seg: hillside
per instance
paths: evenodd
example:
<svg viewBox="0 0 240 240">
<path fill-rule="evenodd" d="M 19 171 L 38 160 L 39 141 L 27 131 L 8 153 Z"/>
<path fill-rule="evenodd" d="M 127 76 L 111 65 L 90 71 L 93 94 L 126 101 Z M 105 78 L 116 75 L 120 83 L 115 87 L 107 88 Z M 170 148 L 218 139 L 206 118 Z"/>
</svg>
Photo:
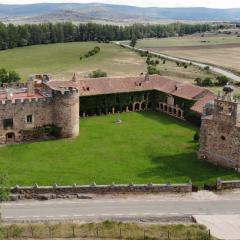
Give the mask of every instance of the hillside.
<svg viewBox="0 0 240 240">
<path fill-rule="evenodd" d="M 150 8 L 144 8 L 122 5 L 116 5 L 93 3 L 86 4 L 74 3 L 42 3 L 40 4 L 16 5 L 10 5 L 0 4 L 0 20 L 6 22 L 30 22 L 61 21 L 66 21 L 66 20 L 78 22 L 91 21 L 121 22 L 125 23 L 138 22 L 155 22 L 167 20 L 171 20 L 176 21 L 176 20 L 187 21 L 240 21 L 240 9 L 220 9 L 198 8 L 158 8 L 154 7 Z"/>
</svg>

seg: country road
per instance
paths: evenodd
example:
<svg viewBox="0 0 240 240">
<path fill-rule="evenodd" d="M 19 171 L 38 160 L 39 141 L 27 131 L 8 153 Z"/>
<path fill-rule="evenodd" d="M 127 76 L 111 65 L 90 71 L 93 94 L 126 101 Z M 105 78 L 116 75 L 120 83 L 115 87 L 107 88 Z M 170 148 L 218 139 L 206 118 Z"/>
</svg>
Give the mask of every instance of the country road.
<svg viewBox="0 0 240 240">
<path fill-rule="evenodd" d="M 114 196 L 94 196 L 93 199 L 65 199 L 42 201 L 29 200 L 13 202 L 9 202 L 1 204 L 1 210 L 3 222 L 18 222 L 59 221 L 72 220 L 83 221 L 94 221 L 111 219 L 115 220 L 144 221 L 158 221 L 163 218 L 169 217 L 170 219 L 193 216 L 199 223 L 204 224 L 213 232 L 211 233 L 220 239 L 225 239 L 240 240 L 240 192 L 227 192 L 218 194 L 206 191 L 199 192 L 190 194 L 170 194 L 150 195 Z"/>
<path fill-rule="evenodd" d="M 240 82 L 240 76 L 239 76 L 232 72 L 228 70 L 226 70 L 220 67 L 213 66 L 210 64 L 206 64 L 195 61 L 193 61 L 182 58 L 171 56 L 157 52 L 149 51 L 149 53 L 159 56 L 172 61 L 176 61 L 189 64 L 192 63 L 192 64 L 201 68 L 209 67 L 209 70 L 218 74 L 224 75 L 225 76 L 237 82 Z M 134 48 L 121 42 L 114 42 L 118 45 L 122 45 L 125 47 L 139 51 L 145 52 L 146 50 L 147 49 L 135 48 Z"/>
</svg>

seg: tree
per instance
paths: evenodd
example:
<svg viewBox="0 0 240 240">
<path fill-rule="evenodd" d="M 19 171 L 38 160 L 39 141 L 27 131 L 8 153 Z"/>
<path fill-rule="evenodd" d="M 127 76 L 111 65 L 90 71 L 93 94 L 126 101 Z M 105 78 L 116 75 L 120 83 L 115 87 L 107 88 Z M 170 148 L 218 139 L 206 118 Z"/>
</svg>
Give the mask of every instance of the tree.
<svg viewBox="0 0 240 240">
<path fill-rule="evenodd" d="M 228 77 L 224 76 L 219 76 L 216 78 L 217 82 L 216 85 L 220 86 L 224 86 L 225 85 L 229 82 L 230 82 L 230 79 Z"/>
<path fill-rule="evenodd" d="M 160 75 L 160 72 L 155 66 L 149 65 L 147 69 L 148 74 L 150 75 L 154 75 L 155 74 Z"/>
<path fill-rule="evenodd" d="M 137 43 L 137 39 L 135 34 L 133 34 L 131 39 L 130 46 L 134 48 L 135 47 Z"/>
<path fill-rule="evenodd" d="M 94 78 L 107 77 L 107 73 L 102 71 L 103 70 L 99 70 L 99 69 L 95 71 L 94 71 L 91 73 L 89 75 L 90 78 Z"/>
<path fill-rule="evenodd" d="M 8 81 L 8 72 L 5 68 L 1 68 L 0 71 L 0 84 L 5 83 L 9 82 Z"/>
<path fill-rule="evenodd" d="M 12 83 L 17 82 L 21 79 L 19 75 L 16 71 L 12 70 L 8 71 L 4 68 L 1 68 L 0 71 L 0 84 L 5 83 Z"/>
</svg>

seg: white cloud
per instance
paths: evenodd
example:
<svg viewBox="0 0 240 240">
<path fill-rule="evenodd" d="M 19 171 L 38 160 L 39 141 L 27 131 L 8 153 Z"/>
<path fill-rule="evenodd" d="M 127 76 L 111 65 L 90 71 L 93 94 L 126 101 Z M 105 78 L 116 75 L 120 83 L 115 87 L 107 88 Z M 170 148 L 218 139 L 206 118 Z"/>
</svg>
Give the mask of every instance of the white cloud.
<svg viewBox="0 0 240 240">
<path fill-rule="evenodd" d="M 200 7 L 221 8 L 240 8 L 240 1 L 238 0 L 184 0 L 130 0 L 132 1 L 126 0 L 19 0 L 0 0 L 0 3 L 5 4 L 24 4 L 28 3 L 51 2 L 78 2 L 82 3 L 91 2 L 99 2 L 111 4 L 119 4 L 132 5 L 144 7 L 154 6 L 163 7 Z"/>
</svg>

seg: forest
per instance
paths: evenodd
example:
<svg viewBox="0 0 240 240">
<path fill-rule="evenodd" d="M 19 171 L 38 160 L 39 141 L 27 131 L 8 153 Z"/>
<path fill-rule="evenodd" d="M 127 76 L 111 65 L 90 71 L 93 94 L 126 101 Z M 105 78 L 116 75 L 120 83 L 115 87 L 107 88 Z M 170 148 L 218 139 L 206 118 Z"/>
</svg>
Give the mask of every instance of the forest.
<svg viewBox="0 0 240 240">
<path fill-rule="evenodd" d="M 126 40 L 130 39 L 134 36 L 138 39 L 155 37 L 160 38 L 176 36 L 181 36 L 198 32 L 203 32 L 211 30 L 214 27 L 209 24 L 183 24 L 179 23 L 155 25 L 150 25 L 134 24 L 130 26 L 105 25 L 92 23 L 76 25 L 70 22 L 61 23 L 29 24 L 21 25 L 5 24 L 0 22 L 0 50 L 4 50 L 14 48 L 42 44 L 88 41 L 95 41 L 104 42 Z"/>
</svg>

